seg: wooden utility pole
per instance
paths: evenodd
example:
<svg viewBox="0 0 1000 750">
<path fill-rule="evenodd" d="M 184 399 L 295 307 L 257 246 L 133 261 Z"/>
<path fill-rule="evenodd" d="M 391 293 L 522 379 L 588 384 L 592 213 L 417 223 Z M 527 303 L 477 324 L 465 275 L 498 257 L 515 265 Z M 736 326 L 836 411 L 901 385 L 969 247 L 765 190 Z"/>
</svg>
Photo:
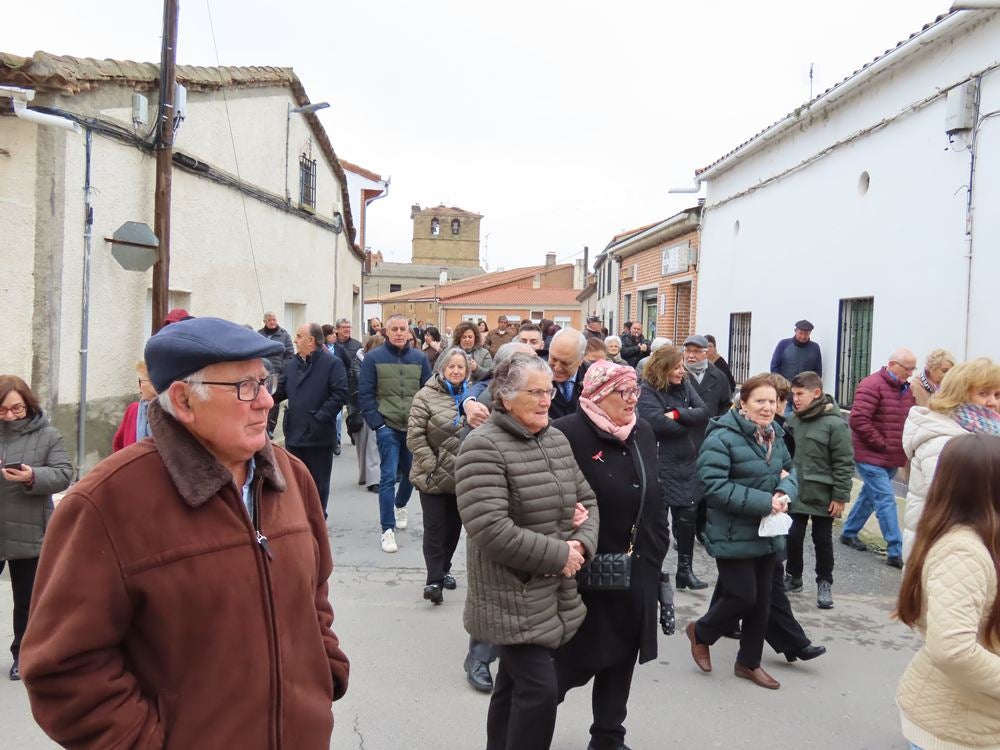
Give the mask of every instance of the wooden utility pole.
<svg viewBox="0 0 1000 750">
<path fill-rule="evenodd" d="M 155 142 L 156 164 L 154 231 L 159 241 L 158 259 L 153 268 L 152 295 L 152 333 L 156 333 L 162 326 L 168 310 L 170 254 L 170 230 L 172 163 L 172 148 L 174 140 L 174 129 L 176 74 L 176 49 L 178 30 L 179 0 L 164 0 L 164 6 L 157 129 Z"/>
</svg>

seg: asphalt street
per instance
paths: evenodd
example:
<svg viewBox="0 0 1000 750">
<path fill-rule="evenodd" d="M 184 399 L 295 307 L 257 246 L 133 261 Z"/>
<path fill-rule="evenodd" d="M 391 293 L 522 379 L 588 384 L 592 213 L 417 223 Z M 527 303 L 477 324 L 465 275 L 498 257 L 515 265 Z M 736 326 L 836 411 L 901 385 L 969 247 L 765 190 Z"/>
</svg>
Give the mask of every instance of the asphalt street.
<svg viewBox="0 0 1000 750">
<path fill-rule="evenodd" d="M 705 611 L 712 591 L 677 593 L 678 634 L 659 638 L 659 658 L 636 669 L 629 706 L 627 743 L 634 750 L 681 748 L 864 750 L 904 750 L 894 698 L 897 680 L 917 647 L 919 638 L 889 617 L 900 575 L 879 554 L 858 552 L 836 544 L 835 609 L 823 612 L 815 607 L 815 587 L 808 578 L 804 592 L 791 596 L 795 611 L 812 641 L 826 645 L 829 653 L 811 662 L 791 664 L 765 647 L 763 666 L 783 684 L 779 691 L 766 691 L 732 675 L 737 643 L 723 638 L 712 650 L 714 672 L 703 675 L 693 663 L 682 626 Z M 346 444 L 342 455 L 335 459 L 329 525 L 336 566 L 329 585 L 336 618 L 334 626 L 353 665 L 349 692 L 334 705 L 335 723 L 332 750 L 397 750 L 401 748 L 475 750 L 485 747 L 485 722 L 489 697 L 471 690 L 461 667 L 468 641 L 462 625 L 465 584 L 464 539 L 454 564 L 459 590 L 445 593 L 445 604 L 435 607 L 422 599 L 421 513 L 416 492 L 410 507 L 410 528 L 397 534 L 400 552 L 388 555 L 380 550 L 377 497 L 356 484 L 357 466 L 353 447 Z M 29 750 L 54 747 L 32 720 L 23 686 L 5 679 L 10 662 L 5 648 L 11 636 L 11 595 L 8 574 L 0 576 L 0 727 L 0 749 Z M 589 741 L 590 699 L 587 687 L 571 692 L 559 711 L 553 750 L 583 750 Z M 695 572 L 714 584 L 714 562 L 698 548 Z"/>
</svg>

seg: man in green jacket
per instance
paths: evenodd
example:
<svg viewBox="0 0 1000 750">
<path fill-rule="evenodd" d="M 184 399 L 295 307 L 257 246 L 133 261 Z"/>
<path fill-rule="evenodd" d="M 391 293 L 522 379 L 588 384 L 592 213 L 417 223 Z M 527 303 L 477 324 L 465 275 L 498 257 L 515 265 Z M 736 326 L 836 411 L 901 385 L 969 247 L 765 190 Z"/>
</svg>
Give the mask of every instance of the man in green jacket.
<svg viewBox="0 0 1000 750">
<path fill-rule="evenodd" d="M 798 374 L 792 381 L 793 414 L 786 423 L 795 440 L 794 464 L 799 481 L 799 495 L 789 506 L 793 523 L 787 537 L 786 590 L 790 592 L 802 591 L 803 545 L 807 523 L 812 519 L 812 535 L 816 557 L 817 606 L 822 609 L 833 608 L 832 589 L 834 560 L 833 549 L 833 520 L 840 517 L 850 497 L 854 470 L 854 456 L 848 424 L 842 419 L 839 407 L 830 395 L 824 394 L 822 379 L 816 372 L 808 371 Z"/>
</svg>

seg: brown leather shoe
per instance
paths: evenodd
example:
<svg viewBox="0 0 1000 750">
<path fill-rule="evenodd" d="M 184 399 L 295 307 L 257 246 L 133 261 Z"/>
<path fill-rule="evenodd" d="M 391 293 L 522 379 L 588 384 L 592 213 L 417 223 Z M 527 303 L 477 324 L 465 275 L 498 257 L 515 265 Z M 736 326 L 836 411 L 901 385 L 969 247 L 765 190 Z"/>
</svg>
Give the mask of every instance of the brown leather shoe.
<svg viewBox="0 0 1000 750">
<path fill-rule="evenodd" d="M 691 644 L 691 651 L 693 659 L 696 664 L 702 671 L 707 673 L 712 671 L 712 667 L 709 646 L 698 643 L 695 632 L 695 622 L 691 620 L 686 627 L 686 632 Z"/>
<path fill-rule="evenodd" d="M 773 690 L 780 689 L 780 683 L 772 677 L 762 668 L 758 666 L 756 669 L 751 669 L 736 661 L 734 672 L 735 676 L 748 680 L 761 687 Z"/>
</svg>

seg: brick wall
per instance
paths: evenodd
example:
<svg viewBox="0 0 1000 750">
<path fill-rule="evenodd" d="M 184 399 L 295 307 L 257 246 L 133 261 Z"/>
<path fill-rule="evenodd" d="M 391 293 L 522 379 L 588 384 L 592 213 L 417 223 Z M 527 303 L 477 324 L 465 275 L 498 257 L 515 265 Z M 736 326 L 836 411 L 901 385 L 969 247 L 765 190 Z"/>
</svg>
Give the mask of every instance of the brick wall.
<svg viewBox="0 0 1000 750">
<path fill-rule="evenodd" d="M 621 328 L 621 324 L 628 320 L 641 320 L 643 311 L 640 307 L 643 292 L 651 293 L 655 288 L 657 304 L 657 313 L 655 317 L 655 335 L 669 338 L 679 345 L 688 335 L 697 331 L 695 315 L 697 299 L 697 266 L 690 265 L 678 272 L 666 276 L 662 276 L 662 258 L 664 249 L 685 243 L 695 254 L 698 249 L 698 235 L 695 230 L 685 235 L 624 258 L 621 264 L 621 304 L 618 311 L 616 327 Z M 625 311 L 624 305 L 626 295 L 631 295 L 631 310 Z"/>
</svg>

